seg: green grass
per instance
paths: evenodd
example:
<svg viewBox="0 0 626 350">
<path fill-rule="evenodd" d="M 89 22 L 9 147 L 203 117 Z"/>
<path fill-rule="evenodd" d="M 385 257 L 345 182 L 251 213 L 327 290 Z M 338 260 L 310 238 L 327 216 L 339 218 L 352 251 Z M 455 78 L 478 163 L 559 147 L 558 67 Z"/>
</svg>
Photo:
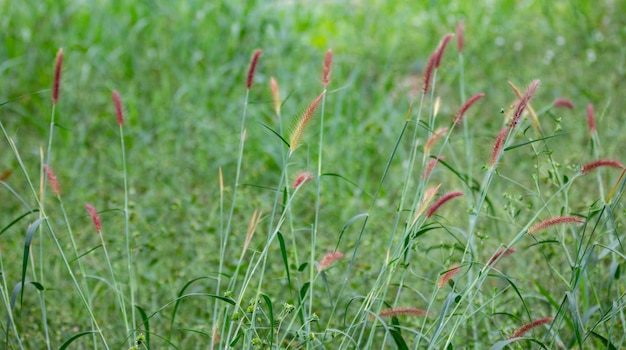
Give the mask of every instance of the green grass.
<svg viewBox="0 0 626 350">
<path fill-rule="evenodd" d="M 220 347 L 329 348 L 427 348 L 496 347 L 522 325 L 545 316 L 556 321 L 535 329 L 511 347 L 621 348 L 625 345 L 623 261 L 624 180 L 619 181 L 620 170 L 604 168 L 579 177 L 578 166 L 604 158 L 625 161 L 624 79 L 626 74 L 626 2 L 506 1 L 480 6 L 466 2 L 323 2 L 317 5 L 288 1 L 210 2 L 137 1 L 127 4 L 87 1 L 0 1 L 0 122 L 7 134 L 1 141 L 0 171 L 13 170 L 0 188 L 0 270 L 2 278 L 2 348 L 57 348 L 73 336 L 95 329 L 93 315 L 109 348 L 130 347 L 140 337 L 154 348 L 210 348 L 214 326 L 219 325 Z M 488 167 L 493 143 L 516 96 L 506 82 L 510 81 L 523 90 L 534 78 L 542 81 L 530 104 L 538 112 L 545 140 L 539 138 L 526 117 L 512 135 L 496 168 Z M 332 79 L 323 103 L 294 155 L 271 129 L 287 140 L 297 119 L 321 90 L 322 61 L 328 48 L 333 50 Z M 463 100 L 481 91 L 486 96 L 469 109 L 462 125 L 435 143 L 432 153 L 445 155 L 428 180 L 420 179 L 429 127 L 448 127 Z M 442 36 L 453 31 L 460 20 L 466 26 L 462 68 L 453 38 L 437 71 L 434 94 L 417 94 L 427 62 Z M 409 229 L 426 189 L 442 183 L 439 194 L 461 190 L 465 195 L 446 203 L 431 219 L 421 218 Z M 530 236 L 525 230 L 539 221 L 566 214 L 586 218 L 585 226 L 563 225 Z M 42 156 L 59 177 L 62 203 L 48 189 L 41 207 Z M 53 113 L 50 99 L 56 51 L 62 47 L 65 52 L 59 102 Z M 408 306 L 430 311 L 432 317 L 369 318 L 385 308 Z M 123 170 L 120 135 L 110 91 L 120 92 L 125 112 L 124 138 L 127 174 Z M 250 56 L 258 48 L 264 50 L 246 103 L 245 82 Z M 89 333 L 72 341 L 70 348 L 105 348 L 98 334 Z M 335 249 L 346 255 L 321 275 L 313 264 Z M 455 263 L 462 263 L 453 287 L 436 288 L 439 276 Z M 280 122 L 274 112 L 269 77 L 277 78 L 283 102 Z M 248 225 L 256 208 L 262 214 L 250 245 L 241 258 Z M 595 106 L 598 133 L 591 141 L 584 110 L 589 102 Z M 100 238 L 95 232 L 84 204 L 93 203 L 104 224 Z M 136 307 L 131 304 L 125 233 L 129 233 Z M 296 190 L 288 188 L 300 170 L 312 171 L 315 179 Z M 485 266 L 498 248 L 513 246 L 517 252 L 501 258 L 494 270 Z M 557 96 L 571 99 L 575 110 L 550 108 Z M 78 283 L 73 284 L 51 234 L 55 235 Z M 140 326 L 137 337 L 125 328 L 133 311 Z M 246 136 L 243 154 L 238 152 L 244 107 Z M 40 224 L 26 250 L 25 243 L 30 223 Z M 432 100 L 441 97 L 440 113 L 432 119 Z M 52 112 L 54 117 L 51 152 L 47 150 Z M 607 206 L 603 202 L 616 182 L 619 186 Z M 237 162 L 243 164 L 235 198 Z M 19 289 L 23 272 L 29 284 Z M 76 285 L 88 299 L 83 303 Z"/>
</svg>

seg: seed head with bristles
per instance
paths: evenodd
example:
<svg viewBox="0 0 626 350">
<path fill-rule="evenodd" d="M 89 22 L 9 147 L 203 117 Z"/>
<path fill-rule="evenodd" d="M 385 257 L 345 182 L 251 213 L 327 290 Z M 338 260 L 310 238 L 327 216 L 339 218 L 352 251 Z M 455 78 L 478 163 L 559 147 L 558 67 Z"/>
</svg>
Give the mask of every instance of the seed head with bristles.
<svg viewBox="0 0 626 350">
<path fill-rule="evenodd" d="M 521 117 L 523 112 L 532 98 L 536 91 L 540 83 L 540 80 L 534 80 L 529 86 L 517 105 L 517 107 L 513 116 L 510 127 L 513 129 L 515 128 Z"/>
<path fill-rule="evenodd" d="M 278 83 L 274 77 L 270 77 L 270 85 L 274 107 L 274 111 L 277 117 L 278 116 L 280 115 L 281 102 Z"/>
<path fill-rule="evenodd" d="M 424 72 L 423 80 L 422 93 L 426 94 L 429 90 L 430 88 L 433 71 L 435 67 L 435 63 L 437 58 L 438 52 L 438 50 L 435 50 L 430 56 L 425 69 Z"/>
<path fill-rule="evenodd" d="M 120 96 L 118 92 L 115 89 L 112 93 L 114 103 L 116 111 L 117 121 L 119 126 L 123 126 L 124 122 L 124 118 L 123 109 Z"/>
<path fill-rule="evenodd" d="M 53 105 L 57 104 L 59 96 L 60 84 L 62 70 L 63 54 L 63 50 L 62 48 L 58 50 L 56 59 L 54 77 L 53 85 L 52 100 Z"/>
<path fill-rule="evenodd" d="M 443 196 L 432 205 L 426 212 L 426 217 L 429 218 L 444 204 L 454 198 L 461 196 L 463 196 L 463 192 L 457 191 L 456 192 L 452 192 L 447 194 Z"/>
<path fill-rule="evenodd" d="M 60 187 L 56 176 L 54 172 L 50 167 L 45 164 L 43 166 L 45 172 L 48 179 L 49 184 L 56 196 L 60 197 L 61 193 Z"/>
<path fill-rule="evenodd" d="M 333 252 L 326 254 L 320 262 L 318 266 L 318 271 L 322 271 L 326 269 L 334 262 L 344 257 L 343 253 L 339 252 L 335 251 L 337 252 Z"/>
<path fill-rule="evenodd" d="M 86 204 L 85 207 L 86 209 L 89 213 L 91 218 L 94 225 L 94 227 L 97 233 L 100 234 L 102 230 L 102 224 L 99 216 L 96 210 L 93 205 L 90 204 Z"/>
<path fill-rule="evenodd" d="M 553 106 L 556 107 L 566 108 L 571 110 L 574 109 L 574 105 L 572 101 L 566 98 L 558 98 L 553 101 Z"/>
<path fill-rule="evenodd" d="M 471 97 L 462 105 L 457 114 L 455 118 L 454 123 L 457 124 L 461 122 L 463 118 L 463 117 L 469 108 L 476 102 L 485 96 L 485 94 L 484 93 L 480 93 Z"/>
<path fill-rule="evenodd" d="M 439 68 L 441 63 L 442 58 L 446 48 L 449 42 L 454 35 L 455 34 L 449 33 L 442 38 L 442 39 L 438 47 L 437 54 L 434 64 L 434 68 Z"/>
<path fill-rule="evenodd" d="M 314 113 L 323 97 L 326 92 L 322 92 L 307 108 L 304 113 L 298 121 L 294 129 L 291 134 L 290 139 L 290 150 L 289 155 L 291 155 L 299 145 L 304 131 L 306 127 L 310 122 L 314 114 Z"/>
<path fill-rule="evenodd" d="M 512 248 L 503 249 L 505 248 L 500 248 L 491 258 L 487 264 L 487 266 L 492 266 L 495 262 L 499 260 L 499 258 L 513 254 L 516 250 L 515 248 L 511 247 Z"/>
<path fill-rule="evenodd" d="M 379 317 L 391 317 L 400 315 L 419 316 L 431 316 L 430 313 L 424 310 L 413 307 L 400 307 L 394 308 L 384 310 L 379 313 Z"/>
<path fill-rule="evenodd" d="M 422 179 L 424 180 L 428 179 L 428 178 L 432 172 L 432 171 L 439 160 L 443 160 L 444 158 L 443 154 L 442 156 L 441 156 L 434 158 L 434 157 L 429 160 L 427 167 L 423 173 L 422 175 Z"/>
<path fill-rule="evenodd" d="M 292 186 L 293 190 L 298 188 L 307 182 L 311 181 L 313 178 L 312 172 L 304 171 L 299 173 L 296 177 Z"/>
<path fill-rule="evenodd" d="M 459 270 L 460 269 L 458 264 L 455 264 L 450 267 L 448 271 L 442 275 L 437 285 L 439 287 L 437 288 L 442 288 L 444 286 L 457 274 L 458 274 Z"/>
<path fill-rule="evenodd" d="M 515 331 L 508 339 L 510 339 L 517 338 L 521 336 L 532 329 L 542 325 L 545 324 L 552 322 L 554 319 L 551 317 L 547 317 L 539 319 L 538 319 L 524 325 Z"/>
<path fill-rule="evenodd" d="M 580 172 L 584 175 L 585 175 L 599 167 L 611 167 L 620 169 L 624 169 L 624 165 L 618 161 L 609 159 L 601 159 L 603 160 L 599 160 L 589 163 L 586 164 L 581 167 Z"/>
<path fill-rule="evenodd" d="M 533 234 L 538 232 L 549 227 L 560 224 L 576 223 L 583 224 L 587 221 L 579 217 L 575 216 L 559 216 L 561 217 L 556 217 L 545 220 L 532 226 L 528 230 L 528 234 Z"/>
<path fill-rule="evenodd" d="M 325 89 L 327 87 L 331 80 L 330 78 L 331 76 L 332 53 L 332 50 L 329 49 L 326 54 L 325 57 L 323 68 L 322 79 L 322 83 Z"/>
<path fill-rule="evenodd" d="M 587 111 L 588 127 L 590 134 L 592 134 L 596 131 L 595 116 L 593 105 L 590 102 L 587 106 Z"/>
<path fill-rule="evenodd" d="M 492 150 L 492 154 L 490 162 L 490 166 L 491 168 L 495 167 L 499 157 L 506 138 L 510 129 L 508 127 L 504 127 L 504 128 L 502 128 L 497 137 Z"/>
<path fill-rule="evenodd" d="M 438 139 L 448 131 L 448 127 L 444 127 L 439 129 L 434 132 L 432 136 L 428 139 L 424 147 L 424 154 L 425 156 L 429 155 L 432 148 L 432 147 L 436 141 Z"/>
<path fill-rule="evenodd" d="M 254 77 L 255 72 L 258 64 L 259 59 L 262 53 L 262 49 L 257 49 L 254 53 L 251 59 L 247 75 L 246 83 L 246 87 L 248 90 L 251 89 L 253 83 Z"/>
<path fill-rule="evenodd" d="M 459 22 L 457 25 L 456 31 L 457 47 L 459 53 L 462 53 L 464 48 L 464 26 L 463 22 Z"/>
</svg>

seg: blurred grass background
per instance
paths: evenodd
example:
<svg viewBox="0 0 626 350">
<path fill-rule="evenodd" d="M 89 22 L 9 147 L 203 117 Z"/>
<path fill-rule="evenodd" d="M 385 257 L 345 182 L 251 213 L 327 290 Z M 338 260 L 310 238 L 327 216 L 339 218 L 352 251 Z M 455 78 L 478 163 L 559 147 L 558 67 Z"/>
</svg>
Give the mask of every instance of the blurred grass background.
<svg viewBox="0 0 626 350">
<path fill-rule="evenodd" d="M 506 82 L 510 80 L 521 88 L 536 77 L 543 82 L 532 104 L 539 110 L 558 97 L 570 98 L 576 105 L 575 111 L 561 111 L 543 126 L 551 131 L 559 125 L 569 136 L 551 144 L 555 159 L 570 167 L 590 158 L 585 112 L 586 103 L 595 104 L 603 154 L 620 158 L 624 156 L 625 127 L 626 1 L 485 1 L 479 4 L 465 1 L 187 1 L 147 0 L 127 2 L 99 1 L 0 1 L 0 118 L 36 180 L 39 167 L 39 148 L 46 146 L 51 106 L 50 100 L 55 54 L 61 46 L 65 53 L 52 163 L 61 184 L 64 200 L 85 248 L 96 244 L 83 203 L 91 202 L 101 211 L 108 236 L 121 247 L 123 236 L 121 160 L 111 90 L 119 90 L 125 107 L 132 213 L 131 223 L 136 239 L 141 304 L 152 311 L 173 299 L 182 284 L 194 277 L 215 273 L 218 217 L 218 168 L 223 168 L 227 191 L 232 190 L 247 65 L 254 49 L 264 49 L 252 90 L 242 182 L 246 183 L 237 206 L 236 239 L 242 239 L 253 208 L 270 205 L 278 178 L 281 142 L 259 123 L 276 126 L 269 85 L 271 75 L 280 82 L 285 130 L 321 90 L 321 68 L 324 54 L 329 47 L 335 52 L 327 104 L 324 169 L 353 181 L 357 186 L 333 177 L 325 178 L 321 228 L 328 240 L 319 244 L 332 248 L 343 225 L 352 216 L 371 209 L 370 193 L 375 192 L 416 88 L 421 86 L 421 71 L 442 36 L 465 23 L 465 88 L 468 96 L 484 91 L 486 99 L 472 108 L 471 122 L 478 164 L 487 163 L 492 142 L 502 123 L 501 110 L 509 107 L 514 97 Z M 451 118 L 461 103 L 456 48 L 452 41 L 438 74 L 437 93 L 442 99 L 440 119 Z M 402 159 L 410 146 L 403 143 L 376 209 L 381 217 L 394 212 L 403 174 Z M 0 157 L 0 172 L 12 168 L 16 173 L 6 181 L 19 193 L 27 194 L 25 179 L 17 175 L 17 163 L 4 140 Z M 4 261 L 21 261 L 22 238 L 17 227 L 1 236 Z M 4 189 L 0 201 L 0 220 L 6 224 L 25 211 L 17 200 Z M 379 237 L 390 221 L 372 222 L 374 235 L 363 248 L 366 254 L 381 254 Z M 67 308 L 49 312 L 70 327 L 81 306 L 70 300 Z M 290 168 L 315 170 L 306 147 L 317 147 L 312 143 L 303 145 Z M 516 157 L 529 156 L 521 151 L 502 160 L 505 171 L 528 177 Z M 300 217 L 313 219 L 313 191 L 304 195 Z M 71 287 L 53 284 L 64 279 L 64 272 L 57 267 L 58 276 L 50 275 L 49 288 L 60 290 Z M 180 322 L 202 323 L 202 311 L 191 311 Z M 8 279 L 17 280 L 19 268 L 2 271 Z M 366 267 L 373 260 L 364 255 L 360 261 Z"/>
</svg>

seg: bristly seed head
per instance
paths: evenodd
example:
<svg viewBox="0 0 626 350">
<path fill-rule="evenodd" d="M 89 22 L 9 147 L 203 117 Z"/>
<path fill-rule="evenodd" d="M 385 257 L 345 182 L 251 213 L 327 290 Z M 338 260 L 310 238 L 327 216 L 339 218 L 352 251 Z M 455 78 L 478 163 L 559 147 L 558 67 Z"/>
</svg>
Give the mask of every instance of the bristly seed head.
<svg viewBox="0 0 626 350">
<path fill-rule="evenodd" d="M 280 114 L 281 103 L 279 89 L 278 83 L 274 77 L 270 77 L 270 86 L 274 105 L 274 109 L 276 116 L 279 116 Z"/>
<path fill-rule="evenodd" d="M 318 265 L 318 271 L 322 271 L 326 269 L 334 262 L 342 258 L 343 258 L 344 255 L 340 252 L 334 251 L 336 252 L 331 252 L 325 255 Z"/>
<path fill-rule="evenodd" d="M 448 131 L 448 127 L 444 127 L 439 129 L 434 132 L 432 136 L 428 139 L 424 147 L 424 155 L 429 155 L 432 148 L 432 147 L 436 141 L 438 139 L 442 136 Z"/>
<path fill-rule="evenodd" d="M 332 50 L 329 49 L 326 54 L 323 67 L 322 82 L 322 83 L 325 89 L 326 88 L 330 82 L 331 73 L 332 55 Z"/>
<path fill-rule="evenodd" d="M 59 96 L 60 84 L 62 70 L 63 54 L 63 50 L 62 48 L 58 50 L 56 59 L 53 86 L 52 101 L 53 105 L 57 104 Z"/>
<path fill-rule="evenodd" d="M 521 336 L 532 329 L 544 324 L 551 323 L 554 319 L 551 317 L 546 317 L 544 318 L 538 319 L 524 325 L 515 331 L 508 339 L 510 339 L 517 338 Z"/>
<path fill-rule="evenodd" d="M 298 147 L 304 131 L 306 127 L 310 122 L 314 114 L 314 113 L 323 97 L 326 92 L 322 92 L 307 108 L 302 116 L 298 121 L 291 135 L 290 140 L 290 150 L 289 155 L 292 155 L 295 150 Z"/>
<path fill-rule="evenodd" d="M 255 72 L 258 64 L 259 59 L 262 53 L 262 49 L 257 49 L 252 56 L 247 75 L 246 86 L 247 90 L 251 89 L 253 83 L 254 77 Z"/>
<path fill-rule="evenodd" d="M 572 101 L 566 98 L 558 98 L 553 101 L 553 106 L 556 107 L 568 108 L 568 109 L 572 110 L 574 109 L 574 105 Z"/>
<path fill-rule="evenodd" d="M 444 158 L 444 156 L 443 155 L 438 157 L 430 159 L 426 169 L 423 173 L 422 175 L 422 179 L 424 180 L 428 179 L 428 178 L 432 172 L 432 171 L 439 160 L 443 160 Z"/>
<path fill-rule="evenodd" d="M 492 150 L 492 154 L 490 162 L 490 166 L 491 168 L 495 167 L 505 140 L 508 134 L 509 130 L 509 128 L 505 126 L 501 130 L 497 137 Z"/>
<path fill-rule="evenodd" d="M 495 262 L 497 262 L 501 256 L 502 257 L 507 256 L 512 254 L 517 250 L 513 247 L 507 249 L 501 248 L 499 249 L 489 261 L 486 266 L 493 266 Z"/>
<path fill-rule="evenodd" d="M 588 126 L 590 134 L 592 134 L 596 131 L 595 116 L 593 105 L 590 102 L 587 106 L 587 112 Z"/>
<path fill-rule="evenodd" d="M 442 275 L 437 285 L 439 287 L 437 288 L 442 288 L 444 286 L 458 273 L 460 269 L 458 264 L 453 264 L 446 273 Z"/>
<path fill-rule="evenodd" d="M 49 184 L 56 196 L 60 197 L 61 193 L 60 187 L 56 176 L 54 172 L 50 167 L 45 164 L 44 163 L 43 168 L 46 173 L 48 180 Z"/>
<path fill-rule="evenodd" d="M 95 229 L 98 234 L 100 234 L 102 230 L 102 224 L 98 214 L 96 210 L 93 205 L 89 204 L 86 204 L 85 208 L 89 213 L 93 222 Z"/>
<path fill-rule="evenodd" d="M 599 160 L 583 165 L 580 170 L 583 175 L 587 174 L 593 170 L 599 167 L 611 167 L 620 169 L 624 169 L 624 165 L 618 161 L 614 160 L 606 159 L 601 159 L 603 160 Z"/>
<path fill-rule="evenodd" d="M 455 34 L 449 33 L 442 38 L 442 39 L 438 48 L 437 52 L 437 56 L 434 63 L 435 64 L 435 68 L 439 68 L 442 60 L 443 54 L 449 42 L 454 35 Z"/>
<path fill-rule="evenodd" d="M 540 83 L 540 80 L 534 80 L 529 86 L 527 90 L 518 103 L 510 125 L 511 131 L 515 128 L 525 109 L 535 93 Z"/>
<path fill-rule="evenodd" d="M 412 307 L 400 307 L 394 308 L 384 310 L 379 313 L 379 317 L 391 317 L 400 315 L 421 316 L 432 316 L 432 314 L 424 310 Z"/>
<path fill-rule="evenodd" d="M 297 189 L 298 188 L 304 184 L 312 180 L 313 178 L 312 172 L 304 171 L 299 173 L 296 177 L 292 187 L 293 189 Z"/>
<path fill-rule="evenodd" d="M 459 53 L 462 53 L 464 48 L 464 27 L 463 22 L 459 22 L 456 29 L 457 47 Z"/>
<path fill-rule="evenodd" d="M 456 192 L 452 192 L 447 194 L 443 196 L 430 207 L 426 212 L 426 217 L 429 218 L 444 204 L 454 198 L 459 197 L 464 195 L 463 192 L 457 191 Z"/>
<path fill-rule="evenodd" d="M 115 89 L 112 93 L 114 103 L 116 111 L 117 121 L 119 126 L 123 126 L 124 122 L 124 118 L 123 109 L 120 96 L 118 92 Z"/>
<path fill-rule="evenodd" d="M 455 118 L 454 123 L 457 124 L 461 122 L 463 118 L 463 117 L 469 108 L 477 101 L 484 97 L 485 95 L 484 93 L 480 93 L 471 97 L 462 105 L 457 114 Z"/>
<path fill-rule="evenodd" d="M 437 58 L 438 52 L 438 50 L 435 50 L 431 55 L 424 71 L 423 82 L 422 92 L 425 94 L 428 92 L 431 84 L 431 80 L 434 68 L 435 68 L 435 62 Z"/>
<path fill-rule="evenodd" d="M 533 234 L 538 232 L 549 227 L 560 224 L 575 223 L 583 224 L 587 221 L 579 217 L 573 216 L 559 216 L 561 217 L 556 217 L 545 220 L 539 223 L 532 226 L 528 230 L 528 234 Z"/>
</svg>

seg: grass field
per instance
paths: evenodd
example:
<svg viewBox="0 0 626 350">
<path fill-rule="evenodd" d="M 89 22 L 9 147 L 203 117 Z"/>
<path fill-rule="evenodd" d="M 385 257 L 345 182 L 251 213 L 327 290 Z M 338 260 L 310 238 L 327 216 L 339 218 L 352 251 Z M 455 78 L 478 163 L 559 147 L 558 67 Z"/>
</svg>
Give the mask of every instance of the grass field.
<svg viewBox="0 0 626 350">
<path fill-rule="evenodd" d="M 187 1 L 147 0 L 122 3 L 107 1 L 0 1 L 0 127 L 0 288 L 2 304 L 0 349 L 202 348 L 457 349 L 549 348 L 618 349 L 626 346 L 626 285 L 620 275 L 626 256 L 624 247 L 626 132 L 626 1 L 448 1 Z M 458 123 L 454 118 L 472 96 L 476 98 Z M 250 62 L 257 49 L 262 50 L 253 74 Z M 454 34 L 444 48 L 440 43 L 447 33 Z M 272 77 L 278 83 L 278 97 L 271 89 Z M 329 82 L 323 79 L 323 67 L 330 70 Z M 429 64 L 440 53 L 440 66 Z"/>
</svg>

